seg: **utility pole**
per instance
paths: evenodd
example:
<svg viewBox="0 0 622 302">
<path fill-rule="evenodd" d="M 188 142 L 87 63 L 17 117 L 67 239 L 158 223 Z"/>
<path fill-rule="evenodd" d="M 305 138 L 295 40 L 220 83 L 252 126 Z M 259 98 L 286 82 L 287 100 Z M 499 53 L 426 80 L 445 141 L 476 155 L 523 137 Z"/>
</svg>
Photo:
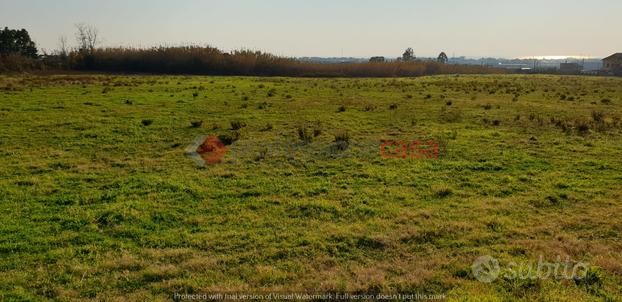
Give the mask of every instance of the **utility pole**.
<svg viewBox="0 0 622 302">
<path fill-rule="evenodd" d="M 537 66 L 537 58 L 534 58 L 533 66 L 533 70 L 535 71 Z"/>
</svg>

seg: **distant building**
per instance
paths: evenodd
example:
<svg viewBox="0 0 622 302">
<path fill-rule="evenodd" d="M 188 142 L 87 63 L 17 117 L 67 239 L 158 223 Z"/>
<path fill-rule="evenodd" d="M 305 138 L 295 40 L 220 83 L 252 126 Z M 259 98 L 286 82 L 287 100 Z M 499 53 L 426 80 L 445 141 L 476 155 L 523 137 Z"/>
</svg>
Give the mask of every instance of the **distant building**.
<svg viewBox="0 0 622 302">
<path fill-rule="evenodd" d="M 617 53 L 603 59 L 603 68 L 602 66 L 603 71 L 609 72 L 618 73 L 622 72 L 622 53 Z"/>
<path fill-rule="evenodd" d="M 496 65 L 488 65 L 497 68 L 509 69 L 514 70 L 521 70 L 526 68 L 530 68 L 528 64 L 518 63 L 502 63 L 500 62 Z"/>
<path fill-rule="evenodd" d="M 381 56 L 377 56 L 370 58 L 369 62 L 385 62 L 385 57 Z"/>
<path fill-rule="evenodd" d="M 582 69 L 582 67 L 580 64 L 576 63 L 560 63 L 560 73 L 565 74 L 577 74 L 581 73 Z"/>
</svg>

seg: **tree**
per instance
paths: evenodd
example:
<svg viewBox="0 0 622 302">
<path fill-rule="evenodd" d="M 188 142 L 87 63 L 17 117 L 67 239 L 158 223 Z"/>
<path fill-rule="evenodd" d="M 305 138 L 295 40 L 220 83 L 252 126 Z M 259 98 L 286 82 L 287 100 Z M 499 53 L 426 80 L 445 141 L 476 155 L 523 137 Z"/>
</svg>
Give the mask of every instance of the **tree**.
<svg viewBox="0 0 622 302">
<path fill-rule="evenodd" d="M 411 48 L 407 48 L 403 54 L 402 56 L 402 60 L 405 61 L 412 61 L 416 59 L 415 55 L 414 54 L 414 50 Z"/>
<path fill-rule="evenodd" d="M 58 46 L 59 48 L 58 53 L 62 58 L 67 57 L 68 53 L 68 49 L 67 38 L 66 36 L 60 36 L 58 42 Z"/>
<path fill-rule="evenodd" d="M 438 57 L 437 60 L 439 63 L 446 64 L 448 62 L 448 58 L 446 54 L 444 53 L 446 52 L 441 52 Z"/>
<path fill-rule="evenodd" d="M 2 30 L 0 30 L 0 55 L 4 56 L 10 54 L 18 54 L 27 57 L 36 58 L 38 53 L 35 43 L 31 39 L 28 32 L 24 29 L 19 30 L 9 29 L 6 27 Z"/>
<path fill-rule="evenodd" d="M 92 53 L 97 46 L 99 42 L 99 33 L 98 29 L 93 26 L 84 24 L 85 23 L 80 23 L 75 25 L 77 30 L 76 35 L 76 39 L 78 43 L 79 51 L 84 52 Z"/>
</svg>

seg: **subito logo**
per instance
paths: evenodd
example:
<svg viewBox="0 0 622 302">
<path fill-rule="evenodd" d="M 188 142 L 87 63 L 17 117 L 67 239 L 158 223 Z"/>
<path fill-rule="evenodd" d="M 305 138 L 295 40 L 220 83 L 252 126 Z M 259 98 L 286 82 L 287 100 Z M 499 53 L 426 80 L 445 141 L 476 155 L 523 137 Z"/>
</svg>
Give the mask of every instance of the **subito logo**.
<svg viewBox="0 0 622 302">
<path fill-rule="evenodd" d="M 474 276 L 478 281 L 486 283 L 490 283 L 497 279 L 500 272 L 500 268 L 498 260 L 490 256 L 486 255 L 478 258 L 473 262 L 472 267 L 472 271 Z"/>
<path fill-rule="evenodd" d="M 408 159 L 433 158 L 437 159 L 439 156 L 439 144 L 437 140 L 422 141 L 416 140 L 411 142 L 403 141 L 386 140 L 381 143 L 379 150 L 380 154 L 383 159 Z"/>
<path fill-rule="evenodd" d="M 217 136 L 201 136 L 196 138 L 194 142 L 186 148 L 186 154 L 192 158 L 198 166 L 203 166 L 206 164 L 211 165 L 216 164 L 221 162 L 226 154 L 229 150 L 220 140 Z"/>
</svg>

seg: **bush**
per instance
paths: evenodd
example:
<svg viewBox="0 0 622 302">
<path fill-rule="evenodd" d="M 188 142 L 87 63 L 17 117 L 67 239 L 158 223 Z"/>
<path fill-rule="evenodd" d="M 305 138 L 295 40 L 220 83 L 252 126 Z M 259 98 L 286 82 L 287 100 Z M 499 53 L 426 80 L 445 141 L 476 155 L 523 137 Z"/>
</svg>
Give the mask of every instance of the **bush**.
<svg viewBox="0 0 622 302">
<path fill-rule="evenodd" d="M 45 66 L 39 61 L 35 59 L 23 56 L 16 54 L 11 54 L 7 55 L 0 55 L 0 72 L 23 72 L 37 70 L 44 70 Z"/>
<path fill-rule="evenodd" d="M 589 130 L 590 130 L 590 126 L 589 122 L 583 119 L 580 119 L 575 122 L 575 126 L 579 134 L 584 135 L 588 134 Z"/>
<path fill-rule="evenodd" d="M 445 122 L 459 122 L 462 118 L 462 112 L 456 108 L 457 109 L 450 110 L 446 110 L 446 107 L 443 107 L 440 115 L 440 119 Z"/>
<path fill-rule="evenodd" d="M 264 131 L 269 131 L 273 129 L 273 125 L 271 123 L 267 123 L 263 129 L 261 130 Z"/>
<path fill-rule="evenodd" d="M 592 111 L 592 119 L 596 122 L 602 122 L 604 119 L 604 114 L 602 112 L 596 111 Z"/>
<path fill-rule="evenodd" d="M 453 194 L 453 190 L 449 187 L 445 185 L 440 185 L 442 186 L 436 186 L 432 188 L 435 197 L 436 196 L 438 198 L 444 198 L 448 197 Z"/>
<path fill-rule="evenodd" d="M 240 136 L 239 132 L 235 131 L 233 133 L 229 134 L 223 134 L 218 136 L 218 139 L 225 145 L 230 145 L 239 140 Z"/>
<path fill-rule="evenodd" d="M 238 130 L 244 127 L 246 127 L 246 124 L 244 122 L 238 121 L 234 121 L 230 122 L 231 126 L 231 130 Z"/>
<path fill-rule="evenodd" d="M 259 161 L 263 160 L 267 157 L 268 153 L 268 149 L 266 148 L 262 148 L 255 157 L 254 159 L 255 161 Z"/>
<path fill-rule="evenodd" d="M 302 126 L 298 126 L 297 130 L 298 136 L 301 141 L 306 144 L 311 143 L 313 140 L 313 136 L 311 132 L 305 125 L 300 125 Z"/>
<path fill-rule="evenodd" d="M 362 109 L 367 112 L 375 110 L 376 107 L 375 106 L 371 104 L 368 104 Z"/>
<path fill-rule="evenodd" d="M 574 278 L 575 283 L 578 285 L 582 285 L 588 287 L 594 288 L 599 287 L 602 285 L 602 279 L 600 271 L 594 268 L 589 268 L 584 272 L 584 277 L 580 277 L 576 276 Z"/>
<path fill-rule="evenodd" d="M 349 145 L 350 137 L 347 131 L 342 131 L 335 134 L 335 148 L 342 151 L 347 149 Z"/>
</svg>

